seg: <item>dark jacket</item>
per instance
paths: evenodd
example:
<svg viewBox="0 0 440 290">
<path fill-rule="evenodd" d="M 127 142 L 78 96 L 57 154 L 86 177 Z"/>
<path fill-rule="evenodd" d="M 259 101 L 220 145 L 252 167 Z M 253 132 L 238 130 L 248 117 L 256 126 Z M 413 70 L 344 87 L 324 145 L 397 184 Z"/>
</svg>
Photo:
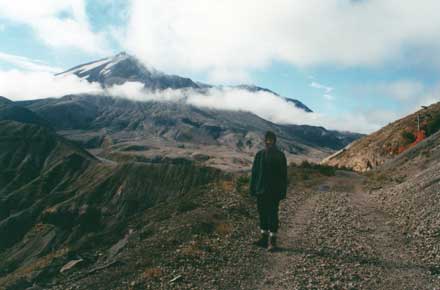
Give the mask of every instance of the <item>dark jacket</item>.
<svg viewBox="0 0 440 290">
<path fill-rule="evenodd" d="M 287 184 L 287 163 L 285 155 L 276 146 L 268 151 L 265 149 L 258 151 L 253 162 L 250 186 L 250 193 L 252 196 L 269 195 L 280 200 L 286 198 Z"/>
</svg>

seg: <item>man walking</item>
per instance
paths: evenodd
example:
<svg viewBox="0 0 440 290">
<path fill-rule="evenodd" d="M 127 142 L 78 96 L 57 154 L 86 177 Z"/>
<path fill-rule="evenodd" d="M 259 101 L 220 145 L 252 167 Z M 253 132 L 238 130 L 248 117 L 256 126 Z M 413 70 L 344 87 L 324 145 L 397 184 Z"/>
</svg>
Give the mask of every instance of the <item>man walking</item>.
<svg viewBox="0 0 440 290">
<path fill-rule="evenodd" d="M 279 201 L 286 198 L 287 182 L 287 165 L 286 158 L 283 152 L 278 149 L 276 145 L 276 136 L 273 132 L 269 131 L 265 135 L 265 149 L 260 150 L 256 155 L 253 162 L 250 186 L 250 194 L 257 197 L 257 206 L 260 220 L 261 238 L 255 244 L 262 247 L 267 247 L 270 252 L 276 249 L 276 235 L 279 223 L 278 217 Z"/>
</svg>

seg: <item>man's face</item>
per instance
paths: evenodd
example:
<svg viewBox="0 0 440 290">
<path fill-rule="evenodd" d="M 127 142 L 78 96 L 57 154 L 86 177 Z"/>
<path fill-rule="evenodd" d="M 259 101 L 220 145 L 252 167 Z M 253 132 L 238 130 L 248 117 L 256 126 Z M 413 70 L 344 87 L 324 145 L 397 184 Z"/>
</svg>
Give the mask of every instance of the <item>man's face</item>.
<svg viewBox="0 0 440 290">
<path fill-rule="evenodd" d="M 272 148 L 275 142 L 274 142 L 273 138 L 266 138 L 265 141 L 266 148 Z"/>
</svg>

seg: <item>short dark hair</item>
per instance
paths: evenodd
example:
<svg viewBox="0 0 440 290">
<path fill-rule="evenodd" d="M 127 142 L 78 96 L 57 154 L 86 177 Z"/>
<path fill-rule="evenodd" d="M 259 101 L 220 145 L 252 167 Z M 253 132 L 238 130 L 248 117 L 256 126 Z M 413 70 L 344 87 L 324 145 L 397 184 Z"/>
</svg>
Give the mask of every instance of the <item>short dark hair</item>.
<svg viewBox="0 0 440 290">
<path fill-rule="evenodd" d="M 265 140 L 270 139 L 272 139 L 274 142 L 275 143 L 277 138 L 276 137 L 275 133 L 271 131 L 267 131 L 265 134 Z"/>
</svg>

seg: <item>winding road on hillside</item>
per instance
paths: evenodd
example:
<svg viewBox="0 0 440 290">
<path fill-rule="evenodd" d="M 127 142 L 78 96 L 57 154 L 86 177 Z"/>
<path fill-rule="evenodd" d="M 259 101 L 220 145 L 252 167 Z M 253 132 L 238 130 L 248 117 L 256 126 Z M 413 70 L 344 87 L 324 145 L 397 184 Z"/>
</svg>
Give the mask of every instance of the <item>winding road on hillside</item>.
<svg viewBox="0 0 440 290">
<path fill-rule="evenodd" d="M 363 188 L 363 177 L 350 172 L 339 172 L 336 176 L 328 179 L 311 191 L 302 193 L 290 191 L 288 197 L 281 206 L 280 216 L 281 224 L 279 240 L 280 251 L 273 253 L 266 253 L 262 250 L 263 255 L 267 255 L 267 263 L 264 267 L 263 278 L 251 287 L 258 289 L 403 289 L 440 289 L 440 278 L 432 274 L 427 267 L 423 265 L 422 257 L 417 257 L 415 251 L 391 216 L 381 209 L 378 202 Z"/>
</svg>

